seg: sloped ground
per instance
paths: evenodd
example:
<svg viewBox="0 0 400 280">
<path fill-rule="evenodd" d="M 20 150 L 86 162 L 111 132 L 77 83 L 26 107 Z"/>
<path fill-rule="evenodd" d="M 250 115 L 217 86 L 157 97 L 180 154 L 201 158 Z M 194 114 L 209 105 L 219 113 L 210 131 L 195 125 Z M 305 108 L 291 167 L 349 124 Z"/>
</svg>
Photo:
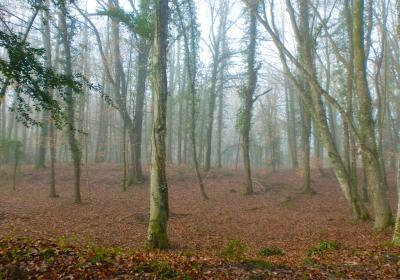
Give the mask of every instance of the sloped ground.
<svg viewBox="0 0 400 280">
<path fill-rule="evenodd" d="M 170 214 L 169 233 L 172 249 L 167 255 L 167 261 L 177 273 L 173 278 L 194 279 L 200 278 L 235 279 L 295 278 L 310 277 L 314 279 L 339 278 L 343 277 L 376 279 L 389 278 L 400 278 L 400 250 L 388 245 L 392 230 L 377 232 L 373 230 L 371 222 L 356 222 L 351 219 L 347 206 L 333 175 L 328 170 L 326 176 L 313 176 L 313 187 L 318 194 L 312 196 L 301 194 L 301 178 L 294 170 L 281 170 L 274 174 L 261 170 L 254 172 L 256 194 L 251 196 L 241 196 L 242 180 L 241 172 L 227 169 L 208 173 L 204 181 L 211 200 L 202 201 L 192 170 L 171 167 L 168 171 L 170 187 Z M 11 240 L 2 240 L 3 248 L 0 252 L 0 263 L 15 270 L 12 257 L 3 258 L 12 248 L 24 246 L 59 248 L 58 240 L 65 239 L 81 248 L 70 249 L 78 255 L 89 254 L 83 248 L 100 246 L 140 250 L 146 238 L 149 204 L 148 183 L 129 188 L 127 192 L 122 192 L 121 179 L 122 173 L 121 166 L 106 164 L 83 168 L 82 193 L 84 204 L 78 206 L 73 203 L 73 183 L 72 168 L 60 165 L 57 170 L 57 191 L 61 197 L 54 199 L 48 198 L 48 170 L 35 170 L 30 167 L 23 167 L 17 183 L 17 190 L 13 192 L 3 173 L 0 177 L 0 237 L 12 236 Z M 153 261 L 159 263 L 158 258 L 163 258 L 163 254 L 140 253 L 153 265 L 143 271 L 123 267 L 133 265 L 127 252 L 121 256 L 106 256 L 112 259 L 109 263 L 117 266 L 126 274 L 111 274 L 105 278 L 127 279 L 160 276 L 159 267 L 154 268 Z M 390 193 L 394 207 L 394 176 L 389 172 Z M 101 270 L 102 261 L 99 267 L 92 265 L 83 268 L 91 278 L 90 273 Z M 16 237 L 42 238 L 37 243 L 21 241 Z M 280 248 L 279 254 L 265 256 L 269 248 Z M 23 253 L 21 259 L 25 261 L 24 268 L 29 267 L 30 256 Z M 189 268 L 203 262 L 197 273 L 187 272 Z M 85 261 L 77 258 L 71 261 L 74 267 Z M 59 262 L 63 263 L 64 254 L 60 254 Z M 119 265 L 116 257 L 125 264 Z M 175 263 L 182 263 L 182 268 L 178 267 Z M 264 256 L 259 255 L 264 248 Z"/>
</svg>

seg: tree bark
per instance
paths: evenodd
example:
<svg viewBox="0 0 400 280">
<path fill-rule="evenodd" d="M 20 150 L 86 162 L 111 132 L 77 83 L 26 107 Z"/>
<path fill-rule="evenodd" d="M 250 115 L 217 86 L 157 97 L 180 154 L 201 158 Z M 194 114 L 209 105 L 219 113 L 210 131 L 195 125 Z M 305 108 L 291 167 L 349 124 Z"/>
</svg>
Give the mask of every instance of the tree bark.
<svg viewBox="0 0 400 280">
<path fill-rule="evenodd" d="M 151 167 L 150 200 L 150 216 L 148 230 L 148 237 L 147 244 L 149 248 L 156 249 L 164 249 L 169 247 L 167 235 L 167 223 L 169 214 L 168 199 L 168 189 L 165 166 L 166 162 L 165 138 L 166 132 L 166 107 L 168 91 L 166 67 L 167 69 L 167 49 L 168 27 L 168 19 L 169 13 L 168 0 L 158 0 L 155 4 L 155 25 L 154 40 L 152 50 L 152 72 L 153 94 L 153 106 L 152 145 Z"/>
<path fill-rule="evenodd" d="M 356 90 L 358 98 L 359 108 L 359 113 L 358 117 L 360 125 L 361 137 L 361 149 L 364 166 L 368 183 L 368 188 L 374 211 L 375 220 L 374 227 L 378 229 L 382 229 L 392 224 L 392 214 L 386 193 L 387 185 L 386 185 L 376 141 L 374 122 L 372 115 L 372 103 L 366 76 L 366 64 L 364 46 L 364 29 L 363 25 L 364 9 L 364 0 L 354 0 L 353 5 L 353 38 L 354 56 L 355 78 Z"/>
</svg>

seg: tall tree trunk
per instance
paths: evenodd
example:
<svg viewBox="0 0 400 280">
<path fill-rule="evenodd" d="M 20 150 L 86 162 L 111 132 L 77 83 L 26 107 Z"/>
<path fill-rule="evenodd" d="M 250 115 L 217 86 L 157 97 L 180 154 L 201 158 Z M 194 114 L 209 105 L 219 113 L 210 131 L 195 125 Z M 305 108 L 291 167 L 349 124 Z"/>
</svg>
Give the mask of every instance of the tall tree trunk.
<svg viewBox="0 0 400 280">
<path fill-rule="evenodd" d="M 182 147 L 183 138 L 182 135 L 185 131 L 184 127 L 184 123 L 183 119 L 184 115 L 184 100 L 185 100 L 184 96 L 186 85 L 185 73 L 186 73 L 185 69 L 185 65 L 183 68 L 183 72 L 178 74 L 181 78 L 181 80 L 179 86 L 179 93 L 178 100 L 179 104 L 178 119 L 178 136 L 177 143 L 178 141 L 177 152 L 177 157 L 178 165 L 181 165 L 184 157 Z M 178 48 L 180 48 L 180 40 L 178 43 Z"/>
<path fill-rule="evenodd" d="M 382 229 L 392 224 L 392 213 L 387 199 L 385 180 L 377 147 L 375 132 L 374 121 L 372 115 L 372 104 L 366 76 L 366 64 L 364 46 L 364 28 L 363 24 L 364 10 L 364 0 L 354 0 L 353 5 L 353 38 L 354 56 L 355 78 L 356 88 L 359 105 L 359 119 L 361 135 L 361 149 L 363 161 L 368 183 L 368 187 L 374 211 L 375 220 L 374 227 L 378 229 Z"/>
<path fill-rule="evenodd" d="M 56 145 L 54 131 L 54 125 L 53 120 L 51 115 L 47 114 L 48 120 L 47 119 L 48 127 L 48 132 L 49 140 L 48 138 L 50 149 L 50 165 L 51 169 L 50 182 L 50 197 L 58 197 L 57 192 L 56 194 L 55 169 Z M 43 27 L 43 41 L 46 54 L 46 67 L 52 67 L 52 60 L 51 39 L 50 20 L 49 10 L 43 10 L 43 21 L 42 19 Z M 44 163 L 45 154 L 41 156 L 39 151 L 39 157 L 43 157 L 37 162 L 43 163 L 41 166 L 44 166 Z M 50 1 L 46 0 L 46 7 L 48 8 L 50 5 Z M 59 48 L 57 40 L 57 49 Z M 43 137 L 43 132 L 41 136 Z M 50 93 L 53 95 L 53 92 Z M 43 148 L 43 145 L 40 147 Z"/>
<path fill-rule="evenodd" d="M 218 96 L 218 106 L 217 127 L 217 168 L 222 168 L 222 152 L 221 148 L 222 144 L 222 134 L 223 126 L 224 104 L 224 70 L 220 69 L 219 77 Z"/>
<path fill-rule="evenodd" d="M 95 154 L 95 162 L 98 163 L 106 161 L 107 140 L 109 129 L 109 113 L 107 109 L 105 101 L 102 98 L 100 101 L 99 125 L 97 140 Z M 103 64 L 102 77 L 102 86 L 104 89 L 105 94 L 110 95 L 110 89 L 111 81 L 108 79 L 104 65 Z M 110 58 L 110 27 L 109 20 L 107 20 L 107 24 L 106 47 L 106 56 Z"/>
<path fill-rule="evenodd" d="M 168 0 L 158 0 L 155 4 L 155 26 L 154 39 L 152 51 L 153 56 L 152 61 L 153 105 L 152 143 L 150 197 L 150 216 L 148 230 L 148 238 L 147 245 L 153 249 L 164 249 L 169 247 L 167 235 L 167 223 L 169 214 L 168 199 L 168 188 L 165 167 L 166 155 L 165 146 L 166 124 L 166 107 L 168 91 L 166 67 L 167 69 L 167 49 L 168 27 L 168 19 L 169 13 Z"/>
<path fill-rule="evenodd" d="M 67 130 L 70 148 L 74 164 L 75 184 L 75 203 L 79 204 L 82 202 L 81 197 L 80 188 L 81 166 L 81 150 L 75 134 L 75 102 L 72 89 L 69 87 L 67 87 L 66 91 L 67 113 L 68 121 Z M 65 58 L 65 73 L 67 77 L 72 78 L 72 68 L 71 51 L 69 34 L 67 28 L 67 24 L 66 20 L 67 10 L 64 2 L 62 2 L 60 6 L 61 11 L 59 15 L 60 15 L 60 29 L 62 41 L 64 46 Z"/>
<path fill-rule="evenodd" d="M 208 200 L 204 185 L 200 172 L 197 155 L 196 136 L 196 115 L 197 93 L 196 83 L 197 71 L 197 61 L 198 39 L 197 37 L 198 31 L 196 27 L 197 26 L 194 3 L 190 0 L 186 3 L 188 3 L 188 12 L 190 19 L 190 24 L 189 28 L 190 32 L 190 39 L 187 33 L 182 30 L 186 30 L 183 17 L 181 10 L 177 4 L 176 6 L 184 39 L 185 55 L 185 62 L 188 75 L 187 75 L 190 94 L 191 115 L 190 122 L 190 135 L 192 147 L 192 158 L 198 183 L 202 196 L 204 200 Z"/>
<path fill-rule="evenodd" d="M 251 10 L 250 16 L 249 39 L 248 49 L 247 64 L 247 88 L 245 89 L 243 101 L 244 102 L 243 119 L 241 130 L 242 144 L 243 160 L 245 176 L 245 185 L 244 194 L 248 195 L 253 193 L 253 185 L 251 171 L 251 166 L 249 149 L 250 145 L 250 132 L 251 126 L 252 112 L 254 100 L 254 94 L 256 89 L 257 77 L 257 71 L 255 68 L 256 44 L 257 28 L 257 20 L 255 16 Z M 255 3 L 251 8 L 257 10 L 258 4 Z"/>
<path fill-rule="evenodd" d="M 299 4 L 299 29 L 304 35 L 300 38 L 299 51 L 300 61 L 308 66 L 315 76 L 315 67 L 314 58 L 315 44 L 313 44 L 310 27 L 309 12 L 309 0 L 298 0 Z M 310 113 L 302 100 L 300 100 L 300 104 L 302 119 L 302 134 L 303 156 L 303 193 L 312 193 L 314 192 L 311 187 L 310 156 L 310 145 L 311 123 Z M 301 78 L 305 93 L 310 96 L 312 96 L 312 88 L 308 79 L 302 73 Z"/>
</svg>

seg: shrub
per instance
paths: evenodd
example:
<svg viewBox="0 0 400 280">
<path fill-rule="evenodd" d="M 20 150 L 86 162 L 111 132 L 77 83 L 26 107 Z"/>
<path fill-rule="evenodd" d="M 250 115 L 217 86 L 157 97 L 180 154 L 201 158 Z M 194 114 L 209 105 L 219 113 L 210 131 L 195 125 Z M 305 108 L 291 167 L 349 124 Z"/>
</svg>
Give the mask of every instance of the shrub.
<svg viewBox="0 0 400 280">
<path fill-rule="evenodd" d="M 221 254 L 222 256 L 230 258 L 235 260 L 239 260 L 243 259 L 246 248 L 245 244 L 240 240 L 236 239 L 229 239 L 226 245 L 222 251 Z"/>
<path fill-rule="evenodd" d="M 327 251 L 331 251 L 338 250 L 340 247 L 340 243 L 336 241 L 323 241 L 316 246 L 309 249 L 307 255 L 310 257 L 315 255 L 319 255 Z"/>
<path fill-rule="evenodd" d="M 259 255 L 264 257 L 278 255 L 284 255 L 284 253 L 282 249 L 277 247 L 271 246 L 273 247 L 267 247 L 263 248 L 259 251 Z"/>
</svg>

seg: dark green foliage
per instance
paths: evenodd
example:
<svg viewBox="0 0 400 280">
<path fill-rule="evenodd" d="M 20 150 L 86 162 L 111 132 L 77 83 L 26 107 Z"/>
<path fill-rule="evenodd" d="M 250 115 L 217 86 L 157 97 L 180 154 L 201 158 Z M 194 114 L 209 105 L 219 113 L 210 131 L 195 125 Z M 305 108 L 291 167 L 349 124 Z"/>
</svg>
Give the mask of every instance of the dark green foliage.
<svg viewBox="0 0 400 280">
<path fill-rule="evenodd" d="M 309 249 L 307 253 L 308 256 L 311 257 L 315 255 L 319 255 L 327 251 L 331 251 L 338 250 L 340 247 L 340 243 L 336 241 L 323 241 L 316 246 Z"/>
<path fill-rule="evenodd" d="M 50 112 L 57 128 L 61 128 L 65 122 L 65 117 L 60 104 L 52 94 L 52 90 L 56 90 L 60 99 L 65 101 L 67 98 L 65 88 L 71 88 L 74 94 L 78 94 L 82 92 L 84 87 L 97 91 L 101 90 L 100 86 L 91 84 L 81 75 L 77 74 L 73 77 L 69 79 L 66 75 L 58 74 L 52 69 L 45 66 L 44 61 L 45 51 L 41 48 L 35 48 L 25 41 L 21 34 L 11 34 L 0 30 L 0 47 L 6 51 L 6 58 L 0 58 L 0 81 L 1 85 L 0 100 L 0 105 L 4 99 L 6 93 L 7 87 L 11 86 L 16 93 L 14 103 L 10 109 L 16 112 L 17 119 L 27 126 L 36 125 L 41 125 L 40 121 L 33 119 L 32 114 L 33 110 L 38 111 L 46 110 Z"/>
<path fill-rule="evenodd" d="M 271 246 L 273 247 L 266 247 L 261 249 L 259 253 L 260 256 L 264 256 L 264 257 L 268 256 L 279 255 L 284 255 L 284 253 L 282 249 L 277 247 Z"/>
<path fill-rule="evenodd" d="M 152 39 L 154 30 L 154 13 L 149 11 L 143 12 L 139 14 L 135 13 L 129 13 L 118 7 L 113 6 L 103 10 L 96 12 L 100 15 L 108 16 L 124 24 L 130 31 L 135 33 L 145 38 Z"/>
</svg>

